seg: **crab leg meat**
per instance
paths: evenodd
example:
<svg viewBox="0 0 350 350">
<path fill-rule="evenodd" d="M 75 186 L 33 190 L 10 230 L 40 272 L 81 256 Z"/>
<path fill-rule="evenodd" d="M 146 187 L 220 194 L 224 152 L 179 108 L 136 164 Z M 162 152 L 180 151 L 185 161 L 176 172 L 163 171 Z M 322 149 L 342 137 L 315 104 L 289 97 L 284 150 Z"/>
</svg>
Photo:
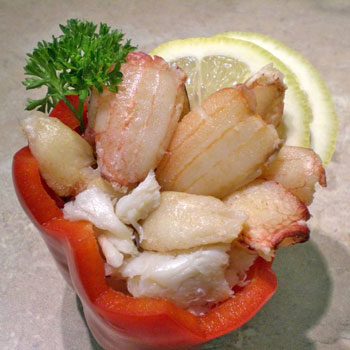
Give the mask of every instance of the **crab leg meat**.
<svg viewBox="0 0 350 350">
<path fill-rule="evenodd" d="M 180 68 L 170 67 L 162 58 L 155 56 L 154 59 L 144 53 L 138 52 L 129 54 L 126 63 L 122 64 L 121 69 L 123 80 L 115 94 L 105 89 L 101 95 L 96 90 L 92 95 L 88 113 L 89 125 L 89 134 L 93 133 L 95 137 L 97 158 L 102 176 L 113 183 L 127 185 L 144 180 L 150 170 L 155 168 L 165 152 L 180 117 L 185 99 L 185 91 L 184 84 L 187 77 Z"/>
<path fill-rule="evenodd" d="M 157 169 L 157 178 L 163 190 L 186 192 L 201 195 L 208 195 L 222 198 L 246 183 L 252 181 L 261 174 L 261 169 L 265 162 L 278 150 L 280 142 L 277 132 L 272 125 L 268 125 L 258 116 L 254 116 L 255 100 L 254 94 L 244 86 L 240 85 L 233 88 L 222 89 L 208 97 L 201 106 L 190 112 L 182 119 L 177 128 L 168 150 Z"/>
<path fill-rule="evenodd" d="M 241 243 L 256 251 L 267 260 L 271 260 L 274 255 L 277 248 L 301 242 L 307 241 L 309 237 L 309 230 L 305 221 L 309 219 L 310 215 L 306 206 L 295 196 L 287 190 L 281 185 L 273 181 L 255 180 L 255 181 L 224 199 L 225 203 L 234 209 L 242 211 L 248 215 L 248 219 L 243 225 L 243 231 L 239 239 Z"/>
</svg>

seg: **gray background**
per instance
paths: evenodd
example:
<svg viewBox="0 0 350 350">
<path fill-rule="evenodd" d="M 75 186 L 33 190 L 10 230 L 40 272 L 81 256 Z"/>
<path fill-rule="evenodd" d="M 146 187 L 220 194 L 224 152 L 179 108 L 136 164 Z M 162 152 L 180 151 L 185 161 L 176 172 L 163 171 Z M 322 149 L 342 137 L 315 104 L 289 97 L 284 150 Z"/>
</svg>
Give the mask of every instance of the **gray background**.
<svg viewBox="0 0 350 350">
<path fill-rule="evenodd" d="M 274 37 L 298 50 L 310 60 L 322 74 L 333 96 L 340 123 L 337 151 L 327 170 L 329 187 L 318 192 L 310 210 L 313 216 L 310 222 L 313 237 L 308 243 L 280 251 L 274 265 L 279 279 L 279 289 L 265 308 L 250 322 L 239 330 L 207 344 L 202 349 L 286 349 L 331 350 L 350 349 L 350 282 L 349 189 L 350 154 L 349 150 L 350 126 L 348 122 L 350 107 L 350 2 L 345 0 L 294 1 L 260 0 L 224 1 L 113 1 L 109 0 L 59 1 L 0 0 L 0 94 L 1 98 L 0 137 L 1 220 L 0 239 L 0 349 L 7 350 L 81 350 L 100 349 L 90 337 L 79 309 L 79 304 L 72 290 L 65 284 L 38 233 L 19 206 L 12 187 L 11 170 L 12 155 L 26 143 L 20 131 L 19 123 L 27 114 L 24 110 L 25 99 L 29 96 L 21 85 L 26 52 L 30 52 L 39 39 L 50 39 L 51 34 L 58 34 L 58 24 L 72 17 L 84 18 L 98 22 L 102 21 L 123 30 L 143 51 L 149 51 L 162 42 L 177 38 L 211 35 L 228 30 L 244 30 L 260 32 Z"/>
</svg>

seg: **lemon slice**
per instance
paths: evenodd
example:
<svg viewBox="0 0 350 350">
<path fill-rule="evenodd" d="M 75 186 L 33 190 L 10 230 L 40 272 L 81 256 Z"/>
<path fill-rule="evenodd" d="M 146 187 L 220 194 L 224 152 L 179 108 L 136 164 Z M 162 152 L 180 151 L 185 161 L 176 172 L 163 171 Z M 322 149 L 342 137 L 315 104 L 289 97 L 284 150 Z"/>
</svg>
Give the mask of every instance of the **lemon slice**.
<svg viewBox="0 0 350 350">
<path fill-rule="evenodd" d="M 331 97 L 328 90 L 319 73 L 309 61 L 296 51 L 288 47 L 277 40 L 258 33 L 248 32 L 228 32 L 219 34 L 214 37 L 225 37 L 235 39 L 244 40 L 257 45 L 267 50 L 284 63 L 295 75 L 300 86 L 306 92 L 313 116 L 310 126 L 311 141 L 310 145 L 322 160 L 324 165 L 327 165 L 331 159 L 335 149 L 338 123 L 336 114 Z"/>
<path fill-rule="evenodd" d="M 172 41 L 162 44 L 152 51 L 150 55 L 159 55 L 169 62 L 174 62 L 186 71 L 188 78 L 186 85 L 188 91 L 191 108 L 201 103 L 204 98 L 216 90 L 244 82 L 248 76 L 270 63 L 271 63 L 284 74 L 284 81 L 288 87 L 285 98 L 284 120 L 282 127 L 282 133 L 288 145 L 308 147 L 310 138 L 309 125 L 312 116 L 305 93 L 300 89 L 295 76 L 287 66 L 266 50 L 252 43 L 242 40 L 214 37 L 209 38 L 192 38 Z"/>
</svg>

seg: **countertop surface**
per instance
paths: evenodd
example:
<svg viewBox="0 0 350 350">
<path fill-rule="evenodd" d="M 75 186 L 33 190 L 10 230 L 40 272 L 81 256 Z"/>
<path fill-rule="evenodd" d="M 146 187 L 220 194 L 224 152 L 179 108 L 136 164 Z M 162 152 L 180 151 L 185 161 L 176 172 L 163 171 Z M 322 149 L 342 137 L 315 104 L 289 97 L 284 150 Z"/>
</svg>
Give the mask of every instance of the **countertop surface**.
<svg viewBox="0 0 350 350">
<path fill-rule="evenodd" d="M 350 2 L 345 0 L 296 0 L 288 1 L 268 0 L 216 1 L 202 0 L 180 1 L 134 1 L 90 0 L 66 1 L 1 0 L 0 5 L 0 90 L 3 97 L 0 118 L 1 179 L 0 266 L 0 349 L 5 350 L 79 350 L 100 349 L 90 334 L 84 322 L 79 302 L 71 288 L 65 283 L 39 234 L 20 207 L 13 188 L 11 176 L 11 164 L 14 153 L 26 143 L 19 124 L 28 114 L 24 109 L 27 93 L 21 84 L 26 53 L 31 51 L 38 41 L 59 33 L 58 25 L 73 17 L 84 18 L 97 22 L 105 22 L 124 31 L 142 51 L 149 51 L 162 42 L 178 38 L 205 36 L 232 30 L 260 32 L 278 39 L 303 54 L 321 73 L 332 95 L 339 118 L 339 132 L 336 152 L 327 169 L 328 187 L 317 192 L 310 210 L 312 217 L 309 223 L 312 238 L 309 242 L 281 250 L 273 264 L 279 280 L 278 291 L 258 315 L 242 328 L 205 345 L 201 349 L 272 349 L 342 350 L 350 348 L 350 237 L 349 233 L 350 157 L 350 124 L 348 120 L 350 116 Z"/>
</svg>

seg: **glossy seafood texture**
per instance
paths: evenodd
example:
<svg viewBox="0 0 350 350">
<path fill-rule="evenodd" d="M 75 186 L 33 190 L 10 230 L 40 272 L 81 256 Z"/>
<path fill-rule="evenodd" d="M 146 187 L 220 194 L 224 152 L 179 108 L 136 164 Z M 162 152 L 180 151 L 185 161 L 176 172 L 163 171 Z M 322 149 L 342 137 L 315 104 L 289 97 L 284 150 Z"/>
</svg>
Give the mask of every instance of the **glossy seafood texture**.
<svg viewBox="0 0 350 350">
<path fill-rule="evenodd" d="M 41 112 L 37 111 L 23 121 L 22 126 L 24 132 L 27 138 L 31 152 L 38 162 L 41 175 L 49 186 L 60 196 L 64 197 L 67 196 L 75 195 L 86 187 L 89 181 L 90 173 L 94 171 L 89 167 L 95 163 L 92 148 L 83 138 L 57 118 L 51 117 Z"/>
<path fill-rule="evenodd" d="M 89 126 L 89 134 L 95 136 L 97 158 L 102 176 L 112 182 L 126 185 L 142 181 L 147 175 L 150 170 L 155 168 L 165 153 L 181 114 L 185 100 L 185 86 L 186 74 L 179 68 L 169 66 L 162 58 L 155 56 L 153 60 L 149 55 L 141 52 L 128 54 L 127 62 L 122 65 L 123 82 L 118 86 L 118 93 L 112 93 L 105 89 L 101 95 L 93 91 L 88 112 Z"/>
<path fill-rule="evenodd" d="M 186 192 L 196 194 L 213 196 L 221 198 L 259 176 L 263 165 L 279 148 L 280 142 L 278 135 L 274 127 L 265 123 L 260 117 L 255 115 L 255 98 L 254 93 L 241 84 L 235 87 L 222 89 L 206 98 L 201 106 L 194 109 L 183 118 L 177 128 L 168 150 L 157 169 L 157 178 L 163 190 Z"/>
<path fill-rule="evenodd" d="M 217 244 L 215 245 L 209 245 L 193 249 L 161 253 L 149 251 L 145 251 L 138 256 L 130 259 L 123 265 L 120 271 L 122 276 L 127 279 L 127 286 L 130 293 L 136 297 L 141 297 L 166 298 L 172 301 L 181 307 L 188 308 L 192 308 L 198 306 L 208 306 L 225 300 L 233 295 L 233 293 L 225 277 L 225 271 L 229 264 L 229 256 L 227 253 L 230 248 L 230 244 Z"/>
<path fill-rule="evenodd" d="M 311 149 L 293 146 L 283 146 L 275 160 L 264 169 L 262 176 L 262 178 L 269 180 L 277 181 L 295 195 L 304 203 L 307 205 L 311 204 L 315 190 L 316 183 L 319 183 L 322 187 L 326 187 L 326 174 L 319 156 Z"/>
<path fill-rule="evenodd" d="M 294 195 L 278 183 L 273 181 L 256 180 L 238 191 L 234 192 L 224 200 L 226 204 L 237 210 L 241 210 L 249 216 L 243 227 L 243 231 L 238 240 L 243 244 L 254 250 L 267 260 L 271 260 L 275 253 L 275 249 L 300 242 L 308 241 L 309 235 L 309 230 L 305 222 L 310 216 L 307 207 Z"/>
<path fill-rule="evenodd" d="M 143 232 L 143 240 L 140 246 L 147 250 L 162 252 L 166 252 L 184 249 L 194 248 L 198 246 L 219 243 L 230 243 L 237 238 L 242 229 L 242 226 L 247 217 L 244 213 L 224 204 L 221 200 L 213 197 L 196 195 L 178 192 L 165 191 L 161 193 L 160 206 L 156 209 L 146 218 L 142 224 Z"/>
<path fill-rule="evenodd" d="M 268 124 L 272 124 L 277 128 L 282 121 L 284 105 L 284 99 L 285 91 L 287 88 L 283 81 L 283 76 L 281 72 L 274 68 L 272 64 L 269 64 L 250 77 L 245 83 L 248 88 L 254 92 L 256 99 L 256 113 L 262 117 Z"/>
</svg>

